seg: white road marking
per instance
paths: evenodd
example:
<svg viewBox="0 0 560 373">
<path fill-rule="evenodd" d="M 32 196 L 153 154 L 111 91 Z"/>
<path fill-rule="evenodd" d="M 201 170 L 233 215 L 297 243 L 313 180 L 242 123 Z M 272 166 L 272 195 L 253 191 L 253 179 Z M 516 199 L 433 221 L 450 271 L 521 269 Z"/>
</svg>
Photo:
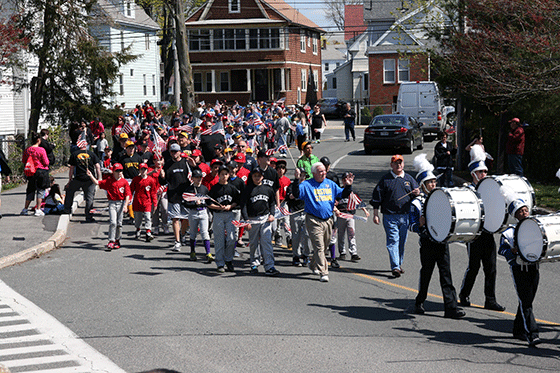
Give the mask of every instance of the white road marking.
<svg viewBox="0 0 560 373">
<path fill-rule="evenodd" d="M 10 356 L 9 360 L 1 359 L 3 365 L 9 368 L 15 368 L 27 372 L 31 369 L 35 372 L 47 373 L 92 372 L 126 373 L 107 358 L 91 347 L 53 317 L 0 281 L 0 334 L 5 335 L 0 341 L 0 356 Z M 2 323 L 18 322 L 24 320 L 24 324 L 2 326 Z M 19 336 L 8 335 L 15 332 L 28 332 L 29 335 Z M 34 346 L 23 347 L 17 344 L 36 342 Z M 45 356 L 36 357 L 43 352 Z M 40 369 L 41 365 L 45 365 L 45 369 Z M 28 356 L 33 353 L 33 357 Z"/>
</svg>

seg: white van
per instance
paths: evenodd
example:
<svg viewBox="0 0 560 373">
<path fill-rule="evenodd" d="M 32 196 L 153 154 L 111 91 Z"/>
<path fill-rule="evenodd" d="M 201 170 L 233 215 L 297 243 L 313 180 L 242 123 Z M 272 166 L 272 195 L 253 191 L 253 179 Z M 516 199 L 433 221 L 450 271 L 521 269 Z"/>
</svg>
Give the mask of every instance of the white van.
<svg viewBox="0 0 560 373">
<path fill-rule="evenodd" d="M 419 122 L 423 123 L 422 128 L 424 135 L 431 133 L 436 134 L 440 133 L 445 129 L 446 121 L 443 108 L 443 101 L 440 96 L 436 82 L 426 81 L 419 81 L 417 82 L 405 82 L 401 83 L 398 94 L 396 113 L 414 117 Z"/>
</svg>

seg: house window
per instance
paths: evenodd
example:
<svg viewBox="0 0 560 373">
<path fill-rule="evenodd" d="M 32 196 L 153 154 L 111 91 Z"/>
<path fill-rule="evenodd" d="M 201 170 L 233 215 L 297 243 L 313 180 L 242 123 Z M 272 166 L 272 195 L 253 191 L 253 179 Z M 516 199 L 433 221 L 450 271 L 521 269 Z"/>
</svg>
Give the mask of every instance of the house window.
<svg viewBox="0 0 560 373">
<path fill-rule="evenodd" d="M 130 69 L 130 75 L 131 77 L 134 76 L 134 69 Z"/>
<path fill-rule="evenodd" d="M 227 72 L 221 72 L 220 75 L 220 91 L 225 92 L 230 91 L 229 84 L 229 73 Z"/>
<path fill-rule="evenodd" d="M 307 89 L 307 71 L 304 69 L 302 69 L 301 72 L 301 87 L 302 91 L 306 91 Z"/>
<path fill-rule="evenodd" d="M 304 53 L 306 52 L 306 48 L 305 37 L 306 39 L 305 31 L 303 30 L 301 30 L 300 39 L 300 50 L 303 54 Z"/>
<path fill-rule="evenodd" d="M 325 71 L 329 71 L 329 63 L 325 63 Z"/>
<path fill-rule="evenodd" d="M 213 90 L 212 78 L 212 74 L 211 72 L 207 72 L 206 75 L 206 91 L 208 92 L 212 92 Z"/>
<path fill-rule="evenodd" d="M 240 13 L 240 1 L 238 0 L 230 0 L 228 1 L 229 5 L 229 13 Z"/>
<path fill-rule="evenodd" d="M 285 87 L 286 91 L 290 91 L 291 89 L 291 68 L 287 68 L 285 71 Z"/>
<path fill-rule="evenodd" d="M 147 94 L 147 79 L 146 74 L 143 74 L 143 93 L 145 97 Z"/>
<path fill-rule="evenodd" d="M 340 66 L 340 62 L 336 62 L 336 68 L 338 68 Z"/>
<path fill-rule="evenodd" d="M 189 42 L 189 50 L 191 51 L 210 50 L 210 30 L 189 30 L 188 34 Z"/>
<path fill-rule="evenodd" d="M 201 92 L 202 90 L 202 74 L 200 73 L 193 73 L 193 80 L 194 88 L 195 92 Z"/>
<path fill-rule="evenodd" d="M 399 59 L 398 62 L 398 78 L 399 82 L 405 82 L 410 80 L 410 63 L 408 59 Z"/>
<path fill-rule="evenodd" d="M 120 33 L 121 50 L 122 52 L 125 48 L 124 39 L 124 33 L 122 30 Z"/>
<path fill-rule="evenodd" d="M 156 75 L 154 74 L 152 74 L 152 95 L 155 96 L 156 96 Z"/>
<path fill-rule="evenodd" d="M 307 47 L 311 47 L 311 42 L 312 34 L 310 33 L 306 33 L 307 35 Z"/>
<path fill-rule="evenodd" d="M 313 37 L 313 54 L 316 55 L 318 54 L 318 39 L 315 37 Z"/>
<path fill-rule="evenodd" d="M 370 74 L 366 73 L 363 76 L 363 89 L 364 91 L 368 91 L 369 87 L 369 75 Z"/>
<path fill-rule="evenodd" d="M 120 74 L 119 77 L 119 92 L 121 96 L 124 95 L 124 78 L 122 74 Z"/>
<path fill-rule="evenodd" d="M 273 29 L 249 29 L 249 49 L 276 49 L 280 48 L 280 29 L 275 28 Z"/>
<path fill-rule="evenodd" d="M 334 77 L 332 79 L 332 89 L 337 89 L 337 79 L 338 78 Z"/>
<path fill-rule="evenodd" d="M 246 34 L 245 29 L 235 29 L 235 49 L 240 50 L 245 50 L 246 48 Z"/>
<path fill-rule="evenodd" d="M 395 60 L 393 59 L 387 59 L 383 60 L 384 83 L 395 83 Z"/>
<path fill-rule="evenodd" d="M 319 78 L 318 70 L 313 70 L 314 77 L 313 75 L 314 81 L 315 90 L 317 93 L 318 89 L 318 76 Z"/>
<path fill-rule="evenodd" d="M 145 34 L 145 49 L 148 50 L 150 49 L 150 36 L 149 34 Z"/>
<path fill-rule="evenodd" d="M 134 12 L 134 1 L 132 0 L 124 0 L 123 3 L 123 12 L 125 16 L 129 18 L 133 18 L 135 17 Z"/>
</svg>

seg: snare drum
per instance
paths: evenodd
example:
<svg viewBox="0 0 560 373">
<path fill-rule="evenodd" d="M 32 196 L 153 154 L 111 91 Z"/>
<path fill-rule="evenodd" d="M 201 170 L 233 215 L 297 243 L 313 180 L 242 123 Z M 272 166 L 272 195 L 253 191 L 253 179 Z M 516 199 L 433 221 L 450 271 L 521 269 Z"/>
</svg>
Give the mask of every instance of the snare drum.
<svg viewBox="0 0 560 373">
<path fill-rule="evenodd" d="M 424 215 L 426 219 L 426 224 L 430 237 L 437 242 L 471 242 L 481 234 L 484 221 L 484 208 L 482 202 L 476 193 L 471 188 L 441 188 L 435 189 L 431 192 L 426 201 L 424 207 Z"/>
<path fill-rule="evenodd" d="M 519 249 L 520 256 L 527 262 L 548 261 L 556 261 L 560 260 L 560 214 L 552 214 L 554 215 L 536 216 L 532 216 L 523 220 L 516 226 L 515 233 L 515 244 Z"/>
<path fill-rule="evenodd" d="M 507 187 L 526 203 L 530 214 L 535 204 L 535 196 L 533 188 L 526 178 L 516 175 L 502 175 L 496 176 L 492 175 L 485 178 L 480 181 L 476 188 L 483 202 L 485 210 L 484 230 L 491 233 L 500 232 L 504 230 L 511 224 L 515 224 L 516 220 L 508 214 L 506 199 L 500 192 L 500 188 Z"/>
</svg>

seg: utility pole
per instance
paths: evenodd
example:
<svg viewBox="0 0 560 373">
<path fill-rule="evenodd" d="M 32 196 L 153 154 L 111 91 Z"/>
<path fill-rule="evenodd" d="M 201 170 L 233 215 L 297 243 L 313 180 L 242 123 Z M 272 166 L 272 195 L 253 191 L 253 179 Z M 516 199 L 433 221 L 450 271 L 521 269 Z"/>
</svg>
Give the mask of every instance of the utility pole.
<svg viewBox="0 0 560 373">
<path fill-rule="evenodd" d="M 175 0 L 175 9 L 176 43 L 179 67 L 180 74 L 179 74 L 181 91 L 180 89 L 182 106 L 184 112 L 193 112 L 195 105 L 192 72 L 188 50 L 184 12 L 183 0 Z"/>
<path fill-rule="evenodd" d="M 465 156 L 465 143 L 465 139 L 466 135 L 464 127 L 464 121 L 462 96 L 459 92 L 456 103 L 456 111 L 457 115 L 456 124 L 456 136 L 457 148 L 456 169 L 462 172 L 464 163 L 463 159 Z M 464 1 L 462 0 L 458 0 L 459 14 L 458 20 L 459 24 L 458 27 L 460 35 L 465 32 L 464 25 L 463 13 Z"/>
</svg>

